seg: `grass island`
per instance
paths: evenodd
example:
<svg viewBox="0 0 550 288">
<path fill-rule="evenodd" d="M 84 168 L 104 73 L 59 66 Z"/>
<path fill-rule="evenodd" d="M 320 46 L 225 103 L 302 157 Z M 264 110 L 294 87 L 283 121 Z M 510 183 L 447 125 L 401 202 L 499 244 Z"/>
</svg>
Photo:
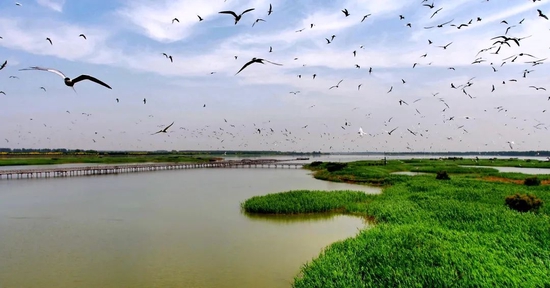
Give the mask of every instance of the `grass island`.
<svg viewBox="0 0 550 288">
<path fill-rule="evenodd" d="M 374 166 L 372 160 L 346 163 L 314 162 L 304 168 L 312 170 L 314 178 L 332 181 L 383 186 L 383 194 L 371 195 L 350 191 L 325 192 L 321 191 L 293 191 L 254 197 L 241 204 L 247 213 L 284 214 L 337 212 L 368 217 L 374 221 L 374 226 L 361 231 L 354 237 L 331 244 L 315 259 L 305 264 L 294 280 L 293 287 L 550 287 L 550 208 L 541 204 L 550 202 L 550 175 L 539 175 L 533 182 L 534 176 L 517 173 L 501 173 L 492 168 L 464 167 L 479 166 L 550 168 L 550 162 L 544 161 L 509 159 L 434 159 L 391 160 L 384 166 Z M 520 212 L 505 204 L 514 196 L 527 195 L 539 204 L 528 212 Z M 427 173 L 414 176 L 392 174 L 406 171 Z M 450 177 L 438 177 L 444 174 Z"/>
</svg>

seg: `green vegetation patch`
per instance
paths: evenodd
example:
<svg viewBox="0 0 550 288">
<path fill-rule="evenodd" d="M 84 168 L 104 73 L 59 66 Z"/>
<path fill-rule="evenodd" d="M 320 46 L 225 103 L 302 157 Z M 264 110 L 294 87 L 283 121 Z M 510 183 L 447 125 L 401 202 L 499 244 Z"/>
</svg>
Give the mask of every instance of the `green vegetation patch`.
<svg viewBox="0 0 550 288">
<path fill-rule="evenodd" d="M 320 256 L 304 266 L 294 281 L 293 287 L 550 287 L 550 206 L 541 204 L 550 201 L 550 189 L 546 185 L 536 186 L 521 185 L 525 179 L 534 176 L 516 173 L 502 173 L 490 168 L 460 167 L 475 161 L 471 159 L 417 159 L 413 160 L 392 160 L 383 165 L 375 161 L 364 161 L 352 162 L 336 171 L 329 171 L 322 162 L 306 168 L 313 170 L 316 178 L 334 181 L 361 183 L 377 183 L 386 185 L 381 195 L 368 195 L 366 200 L 346 205 L 346 212 L 373 218 L 377 224 L 372 228 L 363 230 L 355 237 L 335 243 L 323 251 Z M 544 162 L 514 160 L 484 160 L 482 164 L 500 166 L 507 162 L 518 165 L 527 163 L 531 166 L 541 167 L 548 164 Z M 411 176 L 390 174 L 397 171 L 425 172 L 434 174 Z M 435 173 L 446 171 L 452 179 L 445 181 L 436 180 Z M 537 175 L 545 181 L 549 175 Z"/>
<path fill-rule="evenodd" d="M 370 197 L 363 192 L 353 191 L 318 191 L 299 190 L 252 197 L 241 204 L 242 208 L 249 213 L 274 214 L 294 214 L 315 213 L 341 211 L 347 210 L 349 205 L 367 201 Z"/>
<path fill-rule="evenodd" d="M 381 195 L 369 195 L 369 200 L 349 206 L 348 212 L 373 217 L 378 223 L 372 228 L 363 230 L 356 237 L 332 244 L 316 259 L 304 266 L 295 280 L 294 287 L 549 287 L 550 283 L 550 210 L 543 205 L 537 213 L 520 213 L 509 208 L 504 202 L 505 197 L 515 193 L 530 193 L 543 200 L 550 201 L 550 190 L 542 186 L 531 187 L 506 183 L 485 182 L 475 179 L 455 177 L 448 181 L 438 181 L 431 175 L 413 176 L 386 189 Z"/>
</svg>

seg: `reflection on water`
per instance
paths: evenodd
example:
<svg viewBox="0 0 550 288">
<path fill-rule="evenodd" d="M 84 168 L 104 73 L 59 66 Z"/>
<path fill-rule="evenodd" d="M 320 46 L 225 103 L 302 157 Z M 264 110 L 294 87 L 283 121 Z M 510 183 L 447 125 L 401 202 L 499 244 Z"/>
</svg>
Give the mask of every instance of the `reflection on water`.
<svg viewBox="0 0 550 288">
<path fill-rule="evenodd" d="M 389 174 L 400 175 L 405 175 L 412 176 L 421 175 L 425 175 L 429 173 L 416 172 L 408 171 L 400 171 L 398 172 L 393 172 Z"/>
<path fill-rule="evenodd" d="M 240 203 L 253 196 L 297 189 L 330 190 L 335 189 L 361 190 L 357 186 L 315 180 L 303 170 L 287 169 L 191 169 L 125 174 L 95 177 L 80 177 L 0 181 L 0 287 L 264 287 L 288 287 L 303 264 L 318 256 L 322 249 L 331 243 L 356 235 L 359 230 L 366 227 L 362 218 L 340 215 L 313 215 L 303 218 L 271 218 L 249 217 L 241 213 Z"/>
<path fill-rule="evenodd" d="M 533 168 L 511 167 L 507 167 L 487 166 L 463 166 L 463 167 L 484 168 L 492 168 L 498 170 L 499 172 L 512 173 L 520 173 L 524 174 L 535 175 L 550 174 L 550 169 L 546 168 Z"/>
<path fill-rule="evenodd" d="M 288 224 L 300 222 L 313 222 L 323 220 L 330 220 L 343 215 L 340 213 L 322 213 L 308 214 L 286 215 L 267 215 L 263 214 L 242 212 L 243 214 L 251 220 L 258 221 L 262 221 L 271 223 L 276 224 Z M 356 217 L 362 220 L 365 225 L 369 224 L 366 219 L 358 216 L 348 215 L 351 217 Z"/>
</svg>

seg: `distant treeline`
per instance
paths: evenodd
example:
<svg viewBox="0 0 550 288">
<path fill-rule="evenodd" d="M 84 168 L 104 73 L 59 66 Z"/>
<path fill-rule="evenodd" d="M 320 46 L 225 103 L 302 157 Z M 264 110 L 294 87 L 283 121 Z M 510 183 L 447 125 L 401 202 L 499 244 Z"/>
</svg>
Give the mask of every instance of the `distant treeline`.
<svg viewBox="0 0 550 288">
<path fill-rule="evenodd" d="M 505 156 L 528 157 L 546 157 L 550 156 L 550 151 L 486 151 L 482 152 L 435 152 L 431 153 L 423 152 L 397 152 L 385 153 L 383 154 L 389 156 L 402 155 L 442 155 L 446 156 L 450 155 L 455 156 Z"/>
<path fill-rule="evenodd" d="M 212 150 L 214 151 L 190 150 L 175 150 L 167 151 L 169 150 L 146 151 L 99 151 L 93 150 L 71 149 L 59 148 L 61 149 L 33 149 L 21 148 L 17 149 L 5 148 L 0 148 L 0 155 L 9 155 L 13 154 L 30 155 L 38 155 L 42 154 L 57 155 L 97 155 L 110 156 L 137 155 L 225 155 L 229 155 L 233 156 L 238 155 L 244 156 L 249 155 L 326 155 L 325 153 L 317 152 L 293 152 L 271 151 L 234 151 L 230 150 L 224 151 Z"/>
</svg>

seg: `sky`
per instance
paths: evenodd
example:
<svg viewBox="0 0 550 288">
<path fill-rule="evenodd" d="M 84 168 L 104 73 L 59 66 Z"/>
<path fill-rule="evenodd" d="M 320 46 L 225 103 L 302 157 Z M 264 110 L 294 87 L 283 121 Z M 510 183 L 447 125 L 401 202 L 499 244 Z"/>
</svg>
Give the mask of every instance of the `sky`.
<svg viewBox="0 0 550 288">
<path fill-rule="evenodd" d="M 216 0 L 210 1 L 188 0 L 9 0 L 0 2 L 0 64 L 7 60 L 7 66 L 0 73 L 0 106 L 0 148 L 56 148 L 110 150 L 257 150 L 347 152 L 515 151 L 548 150 L 550 141 L 550 110 L 550 90 L 537 89 L 547 84 L 550 70 L 543 60 L 538 66 L 526 62 L 545 59 L 550 53 L 550 21 L 539 16 L 537 9 L 550 15 L 550 3 L 546 0 L 501 0 L 497 1 L 463 0 L 407 1 L 400 0 L 340 1 L 316 0 Z M 71 90 L 57 74 L 44 71 L 19 71 L 32 66 L 55 68 L 72 78 L 82 74 L 94 76 L 113 87 L 108 89 L 89 81 L 78 82 Z M 495 43 L 499 34 L 521 39 L 520 46 Z M 255 56 L 281 65 L 254 63 L 236 75 L 238 70 Z M 228 9 L 239 13 L 250 8 L 256 9 L 244 14 L 236 25 L 232 15 L 217 13 Z M 150 135 L 173 123 L 167 132 Z M 172 56 L 172 63 L 163 53 Z"/>
</svg>

